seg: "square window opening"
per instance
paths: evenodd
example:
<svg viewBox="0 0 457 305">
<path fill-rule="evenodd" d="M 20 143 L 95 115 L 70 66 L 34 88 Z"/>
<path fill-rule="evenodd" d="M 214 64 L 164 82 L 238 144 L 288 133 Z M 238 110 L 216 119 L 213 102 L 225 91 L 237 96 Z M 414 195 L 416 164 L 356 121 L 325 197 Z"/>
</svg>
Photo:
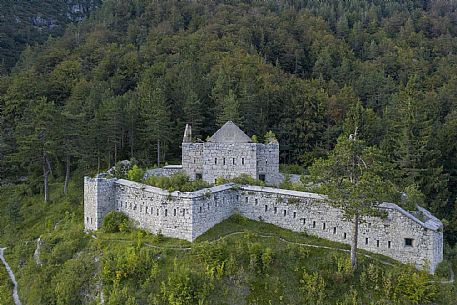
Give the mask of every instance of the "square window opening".
<svg viewBox="0 0 457 305">
<path fill-rule="evenodd" d="M 405 238 L 404 241 L 405 247 L 413 247 L 413 239 L 409 238 Z"/>
</svg>

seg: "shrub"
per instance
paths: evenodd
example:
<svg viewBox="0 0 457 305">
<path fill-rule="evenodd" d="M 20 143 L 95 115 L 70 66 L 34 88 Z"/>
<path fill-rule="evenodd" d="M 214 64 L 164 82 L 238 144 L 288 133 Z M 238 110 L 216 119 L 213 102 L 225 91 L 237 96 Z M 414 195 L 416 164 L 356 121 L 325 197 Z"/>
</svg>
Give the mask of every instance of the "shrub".
<svg viewBox="0 0 457 305">
<path fill-rule="evenodd" d="M 449 278 L 451 274 L 450 271 L 451 267 L 451 263 L 447 260 L 443 260 L 437 267 L 435 271 L 436 276 L 443 278 Z"/>
<path fill-rule="evenodd" d="M 230 180 L 234 183 L 244 185 L 250 185 L 265 186 L 265 182 L 253 178 L 247 174 L 241 174 L 241 175 Z"/>
<path fill-rule="evenodd" d="M 192 192 L 197 190 L 206 188 L 210 186 L 208 183 L 200 179 L 193 181 L 184 173 L 177 173 L 169 177 L 162 176 L 160 177 L 152 176 L 147 178 L 145 182 L 146 184 L 164 189 L 170 192 L 176 191 L 187 192 Z"/>
<path fill-rule="evenodd" d="M 144 170 L 139 167 L 136 165 L 134 165 L 133 168 L 128 171 L 128 179 L 132 181 L 139 182 L 143 180 L 144 174 Z"/>
<path fill-rule="evenodd" d="M 122 232 L 126 232 L 130 231 L 131 227 L 131 223 L 128 217 L 124 214 L 120 212 L 114 211 L 110 211 L 105 217 L 103 221 L 103 226 L 102 226 L 105 232 L 110 233 Z"/>
</svg>

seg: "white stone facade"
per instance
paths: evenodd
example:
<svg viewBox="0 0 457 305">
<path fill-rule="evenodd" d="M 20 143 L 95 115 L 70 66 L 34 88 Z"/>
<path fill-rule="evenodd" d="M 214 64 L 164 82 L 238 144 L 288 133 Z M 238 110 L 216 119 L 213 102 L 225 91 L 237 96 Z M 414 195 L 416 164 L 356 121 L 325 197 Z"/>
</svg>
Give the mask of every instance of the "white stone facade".
<svg viewBox="0 0 457 305">
<path fill-rule="evenodd" d="M 246 174 L 255 179 L 263 180 L 269 185 L 276 185 L 282 181 L 279 171 L 279 145 L 277 141 L 273 141 L 267 144 L 255 143 L 232 122 L 226 122 L 207 142 L 197 143 L 193 143 L 191 135 L 190 126 L 186 126 L 186 130 L 184 136 L 182 146 L 182 170 L 192 179 L 196 179 L 200 178 L 210 183 L 214 183 L 218 177 L 233 178 Z"/>
<path fill-rule="evenodd" d="M 182 192 L 169 192 L 161 189 L 121 179 L 85 178 L 84 212 L 86 230 L 96 230 L 101 226 L 103 218 L 111 209 L 123 212 L 136 222 L 137 226 L 154 233 L 160 232 L 166 236 L 192 241 L 218 223 L 236 213 L 254 220 L 267 222 L 293 231 L 305 233 L 338 242 L 350 244 L 352 238 L 351 224 L 343 219 L 341 211 L 327 204 L 325 199 L 322 195 L 266 187 L 250 186 L 235 187 L 232 183 L 188 193 Z M 442 223 L 425 210 L 421 209 L 421 220 L 394 204 L 382 204 L 388 215 L 385 219 L 372 217 L 359 227 L 359 248 L 385 255 L 404 263 L 412 264 L 420 268 L 427 266 L 432 273 L 443 257 L 443 242 Z"/>
</svg>

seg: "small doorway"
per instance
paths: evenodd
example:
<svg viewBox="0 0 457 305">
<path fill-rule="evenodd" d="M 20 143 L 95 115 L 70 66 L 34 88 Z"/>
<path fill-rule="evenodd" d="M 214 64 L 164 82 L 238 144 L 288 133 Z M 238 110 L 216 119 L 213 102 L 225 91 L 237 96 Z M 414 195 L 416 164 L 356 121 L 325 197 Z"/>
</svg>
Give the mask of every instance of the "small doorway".
<svg viewBox="0 0 457 305">
<path fill-rule="evenodd" d="M 201 180 L 202 178 L 202 174 L 200 173 L 196 173 L 195 176 L 196 181 L 197 180 Z"/>
<path fill-rule="evenodd" d="M 265 182 L 265 174 L 259 174 L 259 180 Z"/>
</svg>

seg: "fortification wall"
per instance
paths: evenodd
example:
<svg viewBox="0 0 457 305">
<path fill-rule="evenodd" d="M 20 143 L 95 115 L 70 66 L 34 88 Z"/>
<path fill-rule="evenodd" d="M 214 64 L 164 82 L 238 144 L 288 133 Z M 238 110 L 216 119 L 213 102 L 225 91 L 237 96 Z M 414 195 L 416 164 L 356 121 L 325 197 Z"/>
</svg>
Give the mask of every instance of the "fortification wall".
<svg viewBox="0 0 457 305">
<path fill-rule="evenodd" d="M 114 196 L 114 183 L 115 179 L 94 178 L 84 177 L 84 214 L 85 228 L 91 230 L 96 230 L 101 227 L 103 219 L 107 213 L 115 209 Z"/>
<path fill-rule="evenodd" d="M 316 236 L 338 242 L 350 244 L 352 239 L 352 224 L 344 220 L 340 210 L 327 204 L 323 195 L 265 187 L 243 186 L 239 189 L 234 189 L 232 183 L 190 193 L 176 192 L 171 193 L 161 189 L 125 180 L 85 178 L 84 211 L 86 229 L 95 230 L 101 226 L 103 218 L 109 211 L 115 209 L 124 213 L 136 222 L 139 227 L 154 233 L 160 232 L 166 236 L 192 241 L 212 227 L 237 212 L 250 219 L 271 223 L 283 228 Z M 388 212 L 386 218 L 367 218 L 365 223 L 360 225 L 358 242 L 361 249 L 391 257 L 401 262 L 413 264 L 420 268 L 427 266 L 432 273 L 443 257 L 443 235 L 441 222 L 424 209 L 417 215 L 412 215 L 394 204 L 383 204 L 381 208 Z"/>
<path fill-rule="evenodd" d="M 193 202 L 192 198 L 181 197 L 179 192 L 170 193 L 162 189 L 126 180 L 120 179 L 115 182 L 115 201 L 116 210 L 124 213 L 136 222 L 137 227 L 141 228 L 153 233 L 157 233 L 161 232 L 165 236 L 178 238 L 192 241 L 192 210 Z"/>
<path fill-rule="evenodd" d="M 238 203 L 238 192 L 233 190 L 232 189 L 232 184 L 228 184 L 224 185 L 218 186 L 196 192 L 197 197 L 194 198 L 193 213 L 193 240 L 210 229 L 215 225 L 230 217 L 237 211 Z"/>
<path fill-rule="evenodd" d="M 217 177 L 234 178 L 243 173 L 247 174 L 254 178 L 257 178 L 256 164 L 257 160 L 256 155 L 257 151 L 256 147 L 256 143 L 217 143 L 205 142 L 203 149 L 203 179 L 210 183 L 214 183 Z"/>
<path fill-rule="evenodd" d="M 239 210 L 242 216 L 252 219 L 264 221 L 288 229 L 299 232 L 303 232 L 333 241 L 350 244 L 352 239 L 352 224 L 344 220 L 342 213 L 339 209 L 330 206 L 323 201 L 325 197 L 315 194 L 270 188 L 262 188 L 254 186 L 242 186 Z M 393 204 L 384 204 L 383 207 L 389 215 L 384 219 L 378 218 L 367 218 L 365 223 L 360 225 L 358 241 L 359 248 L 391 257 L 401 262 L 415 265 L 420 268 L 429 266 L 432 273 L 435 269 L 438 263 L 442 261 L 442 246 L 437 246 L 442 240 L 442 232 L 441 223 L 429 213 L 425 216 L 429 219 L 425 223 Z M 407 239 L 412 242 L 409 246 Z"/>
</svg>

